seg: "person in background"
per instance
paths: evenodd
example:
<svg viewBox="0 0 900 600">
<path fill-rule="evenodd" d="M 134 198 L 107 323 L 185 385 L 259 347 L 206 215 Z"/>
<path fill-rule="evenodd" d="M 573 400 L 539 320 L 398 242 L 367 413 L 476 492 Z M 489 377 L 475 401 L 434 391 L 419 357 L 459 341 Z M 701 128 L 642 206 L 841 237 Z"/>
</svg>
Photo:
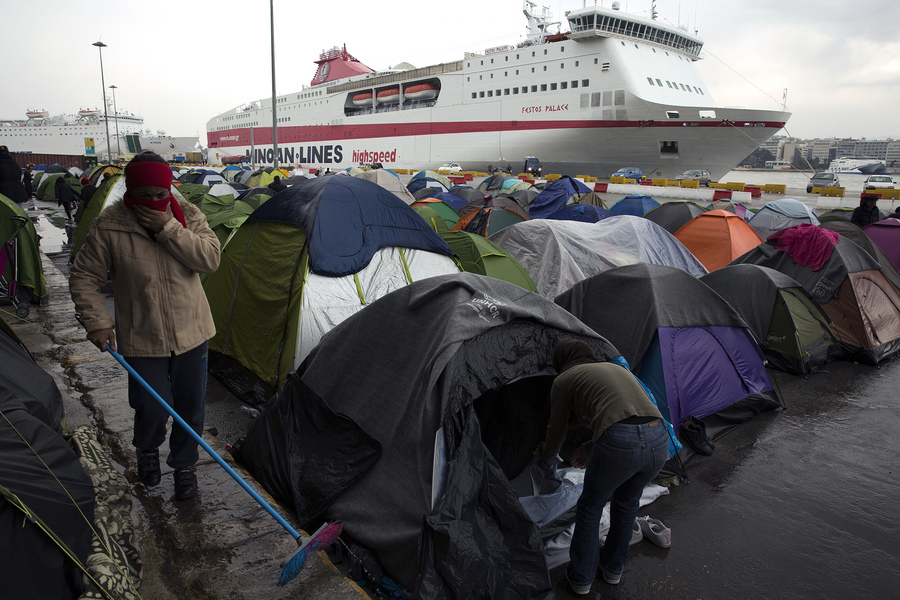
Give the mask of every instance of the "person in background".
<svg viewBox="0 0 900 600">
<path fill-rule="evenodd" d="M 81 219 L 97 189 L 90 181 L 87 177 L 81 177 L 80 182 L 82 187 L 80 194 L 80 201 L 74 218 L 76 222 L 80 222 Z"/>
<path fill-rule="evenodd" d="M 14 202 L 21 204 L 25 202 L 29 197 L 22 182 L 23 175 L 20 167 L 13 156 L 12 158 L 7 145 L 0 145 L 0 194 L 2 194 Z"/>
<path fill-rule="evenodd" d="M 554 348 L 551 361 L 558 374 L 551 388 L 550 401 L 550 417 L 544 442 L 538 448 L 539 469 L 555 468 L 556 457 L 566 439 L 567 431 L 578 426 L 589 428 L 592 432 L 591 440 L 577 449 L 568 461 L 573 467 L 586 468 L 583 490 L 576 507 L 575 528 L 570 547 L 570 562 L 565 571 L 572 592 L 580 596 L 589 593 L 599 565 L 604 580 L 611 585 L 618 584 L 626 562 L 642 491 L 657 475 L 669 457 L 669 436 L 661 414 L 636 378 L 625 368 L 615 363 L 599 362 L 588 343 L 572 339 L 563 339 Z M 604 505 L 611 500 L 609 533 L 601 550 L 599 542 L 599 528 Z"/>
<path fill-rule="evenodd" d="M 75 193 L 71 186 L 72 175 L 67 172 L 62 176 L 57 178 L 54 185 L 55 194 L 58 202 L 58 206 L 62 206 L 65 210 L 67 221 L 72 223 L 73 219 L 73 210 L 76 206 L 77 202 Z"/>
<path fill-rule="evenodd" d="M 854 224 L 860 227 L 864 227 L 870 224 L 884 219 L 884 214 L 876 207 L 878 196 L 874 194 L 864 194 L 860 197 L 860 205 L 853 210 L 850 221 Z"/>
<path fill-rule="evenodd" d="M 275 176 L 274 179 L 267 187 L 275 191 L 276 193 L 281 191 L 287 189 L 287 187 L 281 180 L 280 176 Z"/>
<path fill-rule="evenodd" d="M 33 187 L 33 169 L 31 164 L 27 164 L 22 175 L 22 179 L 25 190 L 26 198 L 34 198 Z"/>
<path fill-rule="evenodd" d="M 202 212 L 190 202 L 171 196 L 172 172 L 164 159 L 149 150 L 136 155 L 125 168 L 125 196 L 102 211 L 92 222 L 81 250 L 77 253 L 70 272 L 69 285 L 77 316 L 87 331 L 87 338 L 102 352 L 108 347 L 121 353 L 142 378 L 201 436 L 203 431 L 207 374 L 208 342 L 216 332 L 209 305 L 200 281 L 200 274 L 214 272 L 220 262 L 220 244 Z M 135 412 L 133 444 L 137 451 L 137 476 L 147 486 L 156 486 L 161 479 L 158 449 L 166 439 L 166 425 L 170 415 L 139 382 L 129 376 L 128 401 Z M 198 492 L 194 466 L 199 457 L 198 442 L 179 425 L 172 426 L 167 463 L 174 471 L 174 491 L 176 500 L 190 499 Z M 100 290 L 110 274 L 113 284 L 115 319 L 109 313 Z"/>
</svg>

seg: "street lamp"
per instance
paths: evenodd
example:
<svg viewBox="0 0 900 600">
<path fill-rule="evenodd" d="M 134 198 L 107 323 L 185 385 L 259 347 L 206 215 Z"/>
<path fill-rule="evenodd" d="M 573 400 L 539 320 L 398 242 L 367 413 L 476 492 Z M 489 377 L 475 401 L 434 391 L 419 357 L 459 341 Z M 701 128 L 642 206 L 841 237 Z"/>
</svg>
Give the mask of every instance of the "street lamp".
<svg viewBox="0 0 900 600">
<path fill-rule="evenodd" d="M 97 47 L 100 55 L 101 79 L 103 101 L 104 105 L 105 124 L 106 130 L 106 135 L 108 150 L 108 159 L 111 163 L 111 148 L 109 136 L 108 121 L 108 108 L 106 102 L 105 88 L 106 89 L 103 71 L 102 58 L 102 48 L 108 46 L 100 41 L 91 44 Z"/>
<path fill-rule="evenodd" d="M 114 108 L 114 118 L 116 131 L 117 143 L 117 160 L 121 154 L 120 144 L 120 140 L 118 127 L 117 116 L 117 110 L 115 96 L 116 85 L 113 84 L 108 87 L 113 90 Z"/>
<path fill-rule="evenodd" d="M 271 30 L 270 34 L 271 46 L 272 87 L 272 125 L 273 147 L 273 160 L 274 168 L 278 169 L 279 166 L 278 155 L 277 108 L 276 103 L 277 98 L 276 93 L 275 60 L 274 31 L 274 0 L 270 0 L 270 26 Z"/>
</svg>

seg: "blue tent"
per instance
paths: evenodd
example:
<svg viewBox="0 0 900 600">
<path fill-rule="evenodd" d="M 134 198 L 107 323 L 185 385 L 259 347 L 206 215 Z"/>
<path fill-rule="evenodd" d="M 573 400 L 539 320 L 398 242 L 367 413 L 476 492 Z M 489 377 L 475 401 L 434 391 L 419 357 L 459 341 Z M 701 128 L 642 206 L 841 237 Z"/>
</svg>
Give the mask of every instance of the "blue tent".
<svg viewBox="0 0 900 600">
<path fill-rule="evenodd" d="M 451 192 L 437 192 L 428 196 L 439 199 L 456 211 L 458 211 L 467 204 L 469 201 Z"/>
<path fill-rule="evenodd" d="M 764 241 L 771 235 L 778 231 L 797 225 L 805 223 L 819 226 L 820 221 L 810 208 L 798 200 L 791 198 L 784 198 L 770 202 L 760 209 L 748 222 Z"/>
<path fill-rule="evenodd" d="M 624 197 L 614 204 L 610 209 L 611 215 L 631 215 L 641 217 L 654 208 L 661 204 L 651 197 L 645 195 L 635 194 Z"/>
<path fill-rule="evenodd" d="M 393 246 L 419 249 L 451 256 L 449 245 L 414 211 L 393 193 L 378 185 L 362 178 L 333 176 L 306 180 L 287 189 L 262 205 L 249 216 L 245 224 L 269 221 L 289 222 L 298 225 L 306 232 L 309 241 L 310 267 L 315 273 L 336 276 L 345 276 L 356 272 L 368 265 L 378 248 Z"/>
<path fill-rule="evenodd" d="M 407 186 L 406 186 L 410 193 L 414 193 L 424 188 L 429 187 L 441 192 L 447 192 L 448 188 L 440 181 L 431 177 L 422 177 L 411 179 Z"/>
<path fill-rule="evenodd" d="M 764 356 L 747 325 L 738 312 L 709 287 L 681 269 L 660 265 L 637 263 L 608 270 L 581 281 L 555 298 L 555 302 L 568 310 L 581 321 L 608 339 L 622 354 L 634 372 L 656 396 L 661 413 L 677 428 L 684 418 L 690 415 L 705 421 L 710 438 L 720 437 L 761 411 L 782 406 L 766 371 Z"/>
<path fill-rule="evenodd" d="M 535 198 L 529 212 L 532 218 L 546 218 L 550 215 L 560 210 L 568 204 L 573 196 L 582 196 L 592 191 L 588 186 L 568 176 L 564 176 L 547 185 Z"/>
</svg>

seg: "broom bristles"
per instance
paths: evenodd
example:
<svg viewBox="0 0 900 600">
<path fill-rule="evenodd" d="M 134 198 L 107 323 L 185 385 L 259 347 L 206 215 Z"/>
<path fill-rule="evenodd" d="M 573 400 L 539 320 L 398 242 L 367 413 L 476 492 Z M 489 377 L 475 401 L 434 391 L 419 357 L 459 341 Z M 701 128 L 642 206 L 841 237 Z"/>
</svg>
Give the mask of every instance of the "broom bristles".
<svg viewBox="0 0 900 600">
<path fill-rule="evenodd" d="M 339 536 L 342 531 L 342 525 L 338 522 L 330 524 L 313 536 L 302 540 L 301 546 L 288 561 L 284 564 L 281 577 L 277 584 L 280 587 L 284 586 L 295 578 L 302 570 L 306 565 L 309 553 L 321 550 L 332 544 Z M 297 541 L 301 541 L 300 537 Z"/>
</svg>

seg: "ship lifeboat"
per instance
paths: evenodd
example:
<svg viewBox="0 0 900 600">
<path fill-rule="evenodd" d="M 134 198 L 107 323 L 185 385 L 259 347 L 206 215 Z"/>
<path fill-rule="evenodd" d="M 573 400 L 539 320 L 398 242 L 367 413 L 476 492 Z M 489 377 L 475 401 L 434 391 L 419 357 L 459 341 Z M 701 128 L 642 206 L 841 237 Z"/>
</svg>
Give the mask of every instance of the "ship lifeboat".
<svg viewBox="0 0 900 600">
<path fill-rule="evenodd" d="M 86 109 L 82 109 L 78 112 L 78 116 L 87 118 L 100 116 L 101 112 L 95 108 L 88 108 Z"/>
<path fill-rule="evenodd" d="M 362 93 L 356 94 L 352 97 L 353 104 L 357 106 L 371 106 L 373 94 L 369 92 Z"/>
<path fill-rule="evenodd" d="M 404 89 L 404 96 L 411 100 L 431 100 L 437 97 L 438 92 L 435 86 L 431 84 L 417 84 Z"/>
<path fill-rule="evenodd" d="M 30 109 L 26 111 L 26 117 L 30 118 L 39 119 L 46 118 L 49 114 L 47 110 L 43 109 Z"/>
<path fill-rule="evenodd" d="M 400 98 L 399 88 L 392 88 L 384 90 L 377 93 L 377 99 L 379 103 L 387 104 L 391 104 L 398 103 Z"/>
</svg>

